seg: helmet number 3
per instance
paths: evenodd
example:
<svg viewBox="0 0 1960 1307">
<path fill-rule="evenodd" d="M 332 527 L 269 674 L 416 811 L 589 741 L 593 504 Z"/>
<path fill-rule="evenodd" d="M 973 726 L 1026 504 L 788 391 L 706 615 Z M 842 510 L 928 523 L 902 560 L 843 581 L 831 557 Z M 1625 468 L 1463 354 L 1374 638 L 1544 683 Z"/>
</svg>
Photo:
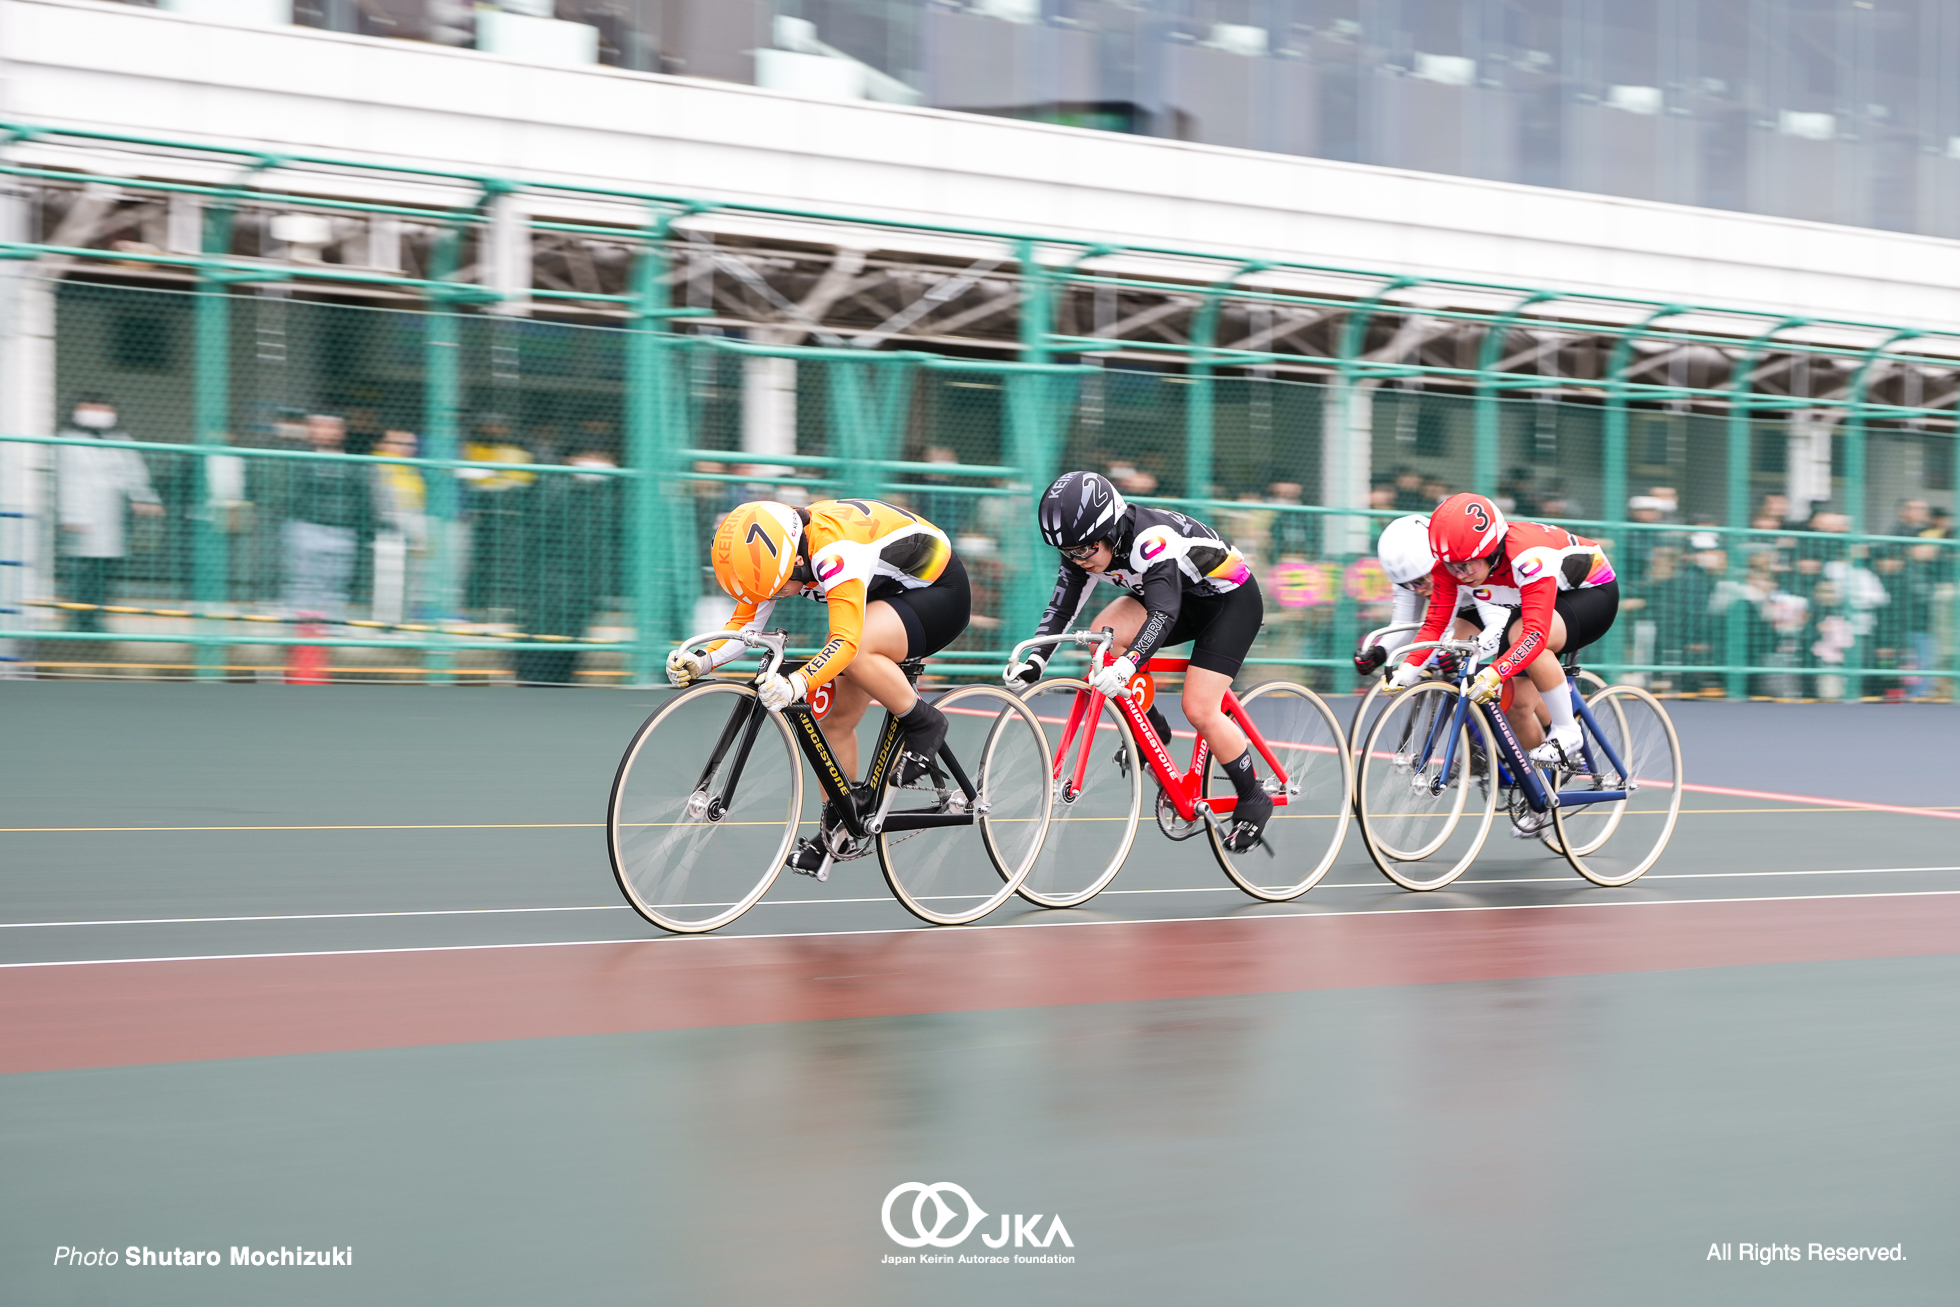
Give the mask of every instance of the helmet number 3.
<svg viewBox="0 0 1960 1307">
<path fill-rule="evenodd" d="M 1480 534 L 1489 530 L 1491 523 L 1490 517 L 1480 503 L 1470 503 L 1465 508 L 1466 514 L 1474 520 L 1477 530 Z"/>
</svg>

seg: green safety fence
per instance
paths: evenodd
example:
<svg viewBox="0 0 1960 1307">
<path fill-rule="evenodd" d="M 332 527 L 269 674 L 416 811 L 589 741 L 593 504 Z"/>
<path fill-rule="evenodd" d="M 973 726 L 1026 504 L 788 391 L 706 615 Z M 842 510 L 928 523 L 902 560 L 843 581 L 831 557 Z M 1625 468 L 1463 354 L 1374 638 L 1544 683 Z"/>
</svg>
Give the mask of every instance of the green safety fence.
<svg viewBox="0 0 1960 1307">
<path fill-rule="evenodd" d="M 1066 466 L 1106 469 L 1139 501 L 1177 506 L 1210 521 L 1253 562 L 1269 614 L 1253 661 L 1343 691 L 1356 638 L 1387 620 L 1389 589 L 1370 551 L 1382 523 L 1464 483 L 1480 411 L 1476 400 L 1390 389 L 1372 398 L 1365 433 L 1376 481 L 1368 509 L 1321 504 L 1342 400 L 1338 386 L 1236 376 L 1209 383 L 1210 476 L 1194 482 L 1188 444 L 1190 377 L 1110 368 L 1033 370 L 914 354 L 758 347 L 714 337 L 664 337 L 639 376 L 659 408 L 635 406 L 635 332 L 573 325 L 236 298 L 226 337 L 225 430 L 201 432 L 194 294 L 70 283 L 58 287 L 58 381 L 66 401 L 112 404 L 115 427 L 6 442 L 36 449 L 34 512 L 53 537 L 47 592 L 23 597 L 58 628 L 11 621 L 0 638 L 35 642 L 26 659 L 51 666 L 166 665 L 161 645 L 212 677 L 257 667 L 288 675 L 299 651 L 322 650 L 338 674 L 645 682 L 672 639 L 718 623 L 727 607 L 705 569 L 705 544 L 728 507 L 754 497 L 884 496 L 939 524 L 955 541 L 975 583 L 975 624 L 936 664 L 945 675 L 991 672 L 1045 603 L 1055 566 L 1033 531 L 1030 492 Z M 1843 515 L 1753 529 L 1721 525 L 1729 424 L 1700 416 L 1637 415 L 1638 489 L 1672 493 L 1650 522 L 1601 522 L 1603 415 L 1597 404 L 1496 400 L 1505 494 L 1519 514 L 1560 522 L 1602 541 L 1621 576 L 1625 606 L 1611 639 L 1590 655 L 1599 669 L 1676 693 L 1835 698 L 1945 694 L 1954 669 L 1956 543 L 1913 521 L 1889 535 L 1852 534 Z M 1751 503 L 1782 484 L 1783 469 L 1761 452 L 1780 434 L 1769 419 L 1748 426 Z M 802 647 L 822 643 L 824 609 L 790 602 L 776 611 Z"/>
</svg>

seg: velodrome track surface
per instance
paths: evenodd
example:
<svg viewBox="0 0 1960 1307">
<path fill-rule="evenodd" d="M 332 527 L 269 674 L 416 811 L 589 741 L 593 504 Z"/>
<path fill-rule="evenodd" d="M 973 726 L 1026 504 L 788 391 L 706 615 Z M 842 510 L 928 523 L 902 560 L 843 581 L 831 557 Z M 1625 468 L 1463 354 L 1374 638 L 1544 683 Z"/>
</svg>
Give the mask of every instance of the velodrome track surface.
<svg viewBox="0 0 1960 1307">
<path fill-rule="evenodd" d="M 1668 857 L 1633 887 L 1603 891 L 1536 847 L 1495 837 L 1471 875 L 1436 895 L 1405 894 L 1374 872 L 1355 836 L 1328 880 L 1294 905 L 1256 905 L 1225 884 L 1206 850 L 1144 833 L 1111 891 L 1072 913 L 1007 907 L 978 928 L 923 929 L 894 903 L 868 860 L 819 885 L 793 876 L 720 937 L 667 939 L 618 903 L 596 824 L 618 752 L 659 693 L 0 683 L 0 1160 L 0 1279 L 32 1302 L 688 1302 L 1299 1301 L 1356 1302 L 1951 1301 L 1960 1136 L 1960 785 L 1951 773 L 1960 715 L 1947 707 L 1672 704 L 1693 786 Z M 906 1180 L 960 1182 L 988 1212 L 1063 1214 L 1074 1265 L 893 1267 L 878 1203 Z M 358 1267 L 317 1272 L 52 1269 L 57 1245 L 210 1247 L 358 1245 Z M 1711 1242 L 1904 1246 L 1903 1264 L 1710 1262 Z"/>
</svg>

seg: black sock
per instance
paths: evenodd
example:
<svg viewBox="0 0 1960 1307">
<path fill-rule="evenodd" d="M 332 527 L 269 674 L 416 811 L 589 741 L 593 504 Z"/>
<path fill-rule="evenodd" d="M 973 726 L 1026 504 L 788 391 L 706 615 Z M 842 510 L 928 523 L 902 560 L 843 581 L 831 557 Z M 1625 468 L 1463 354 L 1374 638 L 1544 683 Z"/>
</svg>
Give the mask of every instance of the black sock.
<svg viewBox="0 0 1960 1307">
<path fill-rule="evenodd" d="M 1160 709 L 1153 704 L 1146 714 L 1147 718 L 1160 741 L 1168 748 L 1172 740 L 1172 729 L 1167 719 L 1162 713 Z"/>
<path fill-rule="evenodd" d="M 1238 796 L 1243 800 L 1263 793 L 1254 768 L 1252 749 L 1248 746 L 1236 759 L 1221 764 L 1234 783 Z"/>
<path fill-rule="evenodd" d="M 946 738 L 947 724 L 945 717 L 921 697 L 917 697 L 912 708 L 897 718 L 908 750 L 923 757 L 934 757 Z"/>
</svg>

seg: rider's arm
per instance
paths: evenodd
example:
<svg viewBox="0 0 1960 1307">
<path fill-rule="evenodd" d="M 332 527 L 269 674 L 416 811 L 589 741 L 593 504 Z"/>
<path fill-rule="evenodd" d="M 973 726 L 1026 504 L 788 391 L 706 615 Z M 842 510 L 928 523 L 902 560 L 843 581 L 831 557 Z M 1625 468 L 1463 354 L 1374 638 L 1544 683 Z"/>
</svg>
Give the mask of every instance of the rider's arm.
<svg viewBox="0 0 1960 1307">
<path fill-rule="evenodd" d="M 1060 566 L 1054 591 L 1037 627 L 1037 635 L 1055 635 L 1067 631 L 1085 606 L 1094 583 L 1088 572 L 1065 559 Z M 1048 650 L 1039 650 L 1044 656 Z"/>
<path fill-rule="evenodd" d="M 1168 558 L 1145 571 L 1141 581 L 1142 601 L 1146 609 L 1146 617 L 1127 655 L 1140 669 L 1167 639 L 1180 613 L 1183 594 L 1183 582 L 1176 558 Z"/>
<path fill-rule="evenodd" d="M 1418 623 L 1426 615 L 1425 598 L 1407 586 L 1398 584 L 1393 587 L 1392 604 L 1389 620 L 1390 626 L 1404 626 Z M 1381 643 L 1386 652 L 1390 654 L 1403 646 L 1413 642 L 1417 638 L 1411 631 L 1405 630 L 1391 633 L 1383 638 Z"/>
<path fill-rule="evenodd" d="M 1423 624 L 1410 643 L 1430 642 L 1440 639 L 1454 617 L 1457 605 L 1458 586 L 1454 579 L 1440 563 L 1432 572 L 1432 587 Z"/>
<path fill-rule="evenodd" d="M 838 676 L 854 659 L 862 641 L 864 627 L 867 589 L 863 580 L 852 577 L 837 584 L 826 593 L 830 635 L 825 647 L 801 669 L 808 691 Z"/>
<path fill-rule="evenodd" d="M 1521 634 L 1503 657 L 1491 665 L 1502 679 L 1509 679 L 1520 673 L 1540 654 L 1549 648 L 1549 632 L 1554 614 L 1557 591 L 1556 581 L 1548 576 L 1521 587 Z"/>
<path fill-rule="evenodd" d="M 738 602 L 734 613 L 724 627 L 725 631 L 757 633 L 762 630 L 774 606 L 773 599 L 759 604 L 746 600 Z M 748 647 L 738 641 L 721 641 L 707 647 L 709 670 L 726 664 L 742 656 Z"/>
</svg>

